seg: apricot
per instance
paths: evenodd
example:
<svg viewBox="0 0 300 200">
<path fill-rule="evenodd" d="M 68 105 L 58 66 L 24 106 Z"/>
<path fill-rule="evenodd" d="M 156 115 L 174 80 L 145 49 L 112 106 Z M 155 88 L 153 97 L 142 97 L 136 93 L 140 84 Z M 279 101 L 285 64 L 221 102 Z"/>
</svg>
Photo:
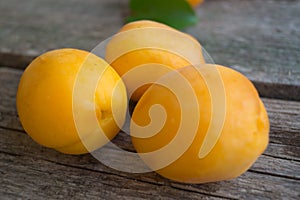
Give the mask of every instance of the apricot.
<svg viewBox="0 0 300 200">
<path fill-rule="evenodd" d="M 191 6 L 195 7 L 201 4 L 201 2 L 202 4 L 204 0 L 187 0 Z"/>
<path fill-rule="evenodd" d="M 146 20 L 142 20 L 127 24 L 120 30 L 118 34 L 112 37 L 106 48 L 106 60 L 118 73 L 122 77 L 125 84 L 130 95 L 132 94 L 131 99 L 135 101 L 139 99 L 149 86 L 151 84 L 141 85 L 137 85 L 139 79 L 143 79 L 149 76 L 149 73 L 147 69 L 147 65 L 157 64 L 157 71 L 164 71 L 164 69 L 159 69 L 166 67 L 170 69 L 176 69 L 192 65 L 193 64 L 201 64 L 205 63 L 202 53 L 202 48 L 198 41 L 189 35 L 176 30 L 166 25 L 157 22 Z M 139 67 L 144 67 L 145 71 L 140 70 L 139 74 L 134 77 L 127 75 Z M 158 79 L 162 74 L 158 72 L 155 79 Z M 135 91 L 138 87 L 139 89 Z"/>
<path fill-rule="evenodd" d="M 81 154 L 90 152 L 104 145 L 118 133 L 120 126 L 124 123 L 127 106 L 127 102 L 126 89 L 118 74 L 102 59 L 93 54 L 85 51 L 73 49 L 60 49 L 47 52 L 33 60 L 24 72 L 21 78 L 17 94 L 17 109 L 22 126 L 31 138 L 38 143 L 46 147 L 53 148 L 61 152 L 69 154 Z M 92 123 L 94 119 L 96 119 L 96 123 Z M 100 75 L 95 78 L 95 74 Z"/>
<path fill-rule="evenodd" d="M 153 84 L 144 94 L 139 101 L 133 112 L 130 129 L 133 144 L 140 156 L 147 165 L 161 175 L 172 180 L 189 183 L 201 183 L 225 180 L 236 178 L 247 170 L 263 152 L 266 148 L 268 143 L 269 123 L 266 110 L 253 84 L 244 76 L 238 72 L 223 66 L 206 64 L 201 73 L 193 67 L 180 68 L 177 73 L 171 73 L 164 76 L 158 82 Z M 222 97 L 222 90 L 214 91 L 208 87 L 207 82 L 216 80 L 210 67 L 215 67 L 219 75 L 223 87 L 224 97 Z M 216 99 L 224 99 L 224 119 L 221 114 L 212 113 L 223 108 L 221 100 L 219 105 L 213 105 L 212 96 L 214 92 L 220 96 Z M 205 142 L 212 144 L 212 148 L 204 154 L 201 153 Z M 222 124 L 219 132 L 211 132 L 207 135 L 209 129 L 216 130 L 217 123 Z M 177 78 L 178 74 L 187 82 L 187 87 Z M 182 92 L 183 102 L 179 101 L 177 92 Z M 172 90 L 160 83 L 167 83 L 173 86 Z M 195 131 L 194 136 L 190 137 L 191 131 Z M 173 157 L 176 153 L 179 157 Z M 219 136 L 214 138 L 214 134 Z"/>
<path fill-rule="evenodd" d="M 118 31 L 121 32 L 128 31 L 130 30 L 140 28 L 147 28 L 151 27 L 154 28 L 154 27 L 167 29 L 170 30 L 176 31 L 177 30 L 165 24 L 154 21 L 148 20 L 140 20 L 138 21 L 132 22 L 125 25 Z"/>
</svg>

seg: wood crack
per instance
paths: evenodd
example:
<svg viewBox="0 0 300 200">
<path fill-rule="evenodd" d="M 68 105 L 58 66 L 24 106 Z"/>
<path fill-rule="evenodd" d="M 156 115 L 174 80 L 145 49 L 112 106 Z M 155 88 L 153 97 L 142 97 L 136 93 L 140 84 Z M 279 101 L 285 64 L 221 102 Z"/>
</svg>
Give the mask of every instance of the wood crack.
<svg viewBox="0 0 300 200">
<path fill-rule="evenodd" d="M 258 171 L 258 170 L 249 169 L 248 172 L 252 172 L 253 173 L 266 175 L 275 177 L 287 179 L 294 180 L 300 180 L 300 178 L 289 176 L 285 175 L 275 174 L 267 172 Z"/>
<path fill-rule="evenodd" d="M 9 131 L 13 131 L 25 134 L 27 134 L 25 131 L 25 130 L 18 129 L 9 127 L 5 127 L 0 125 L 0 129 L 9 130 Z"/>
<path fill-rule="evenodd" d="M 62 163 L 47 159 L 37 158 L 38 159 L 48 162 L 65 167 L 70 167 L 76 169 L 98 173 L 105 174 L 111 176 L 115 176 L 126 179 L 140 182 L 153 185 L 156 186 L 162 186 L 169 187 L 186 192 L 189 192 L 202 195 L 207 195 L 213 197 L 221 198 L 226 199 L 233 199 L 233 198 L 221 196 L 222 195 L 217 195 L 209 193 L 194 191 L 195 190 L 190 190 L 183 188 L 177 187 L 170 184 L 160 183 L 153 182 L 139 179 L 131 178 L 130 176 L 122 175 L 115 173 L 110 172 L 91 169 L 69 164 Z M 21 156 L 30 158 L 29 157 L 29 156 L 17 154 L 15 154 L 3 151 L 0 151 L 0 153 L 7 154 L 7 155 L 20 157 Z M 105 184 L 109 186 L 115 187 L 115 185 L 105 183 L 101 183 L 101 184 Z M 44 173 L 42 170 L 34 169 L 35 171 L 39 171 Z M 0 173 L 4 173 L 5 172 L 1 172 L 0 170 Z"/>
<path fill-rule="evenodd" d="M 283 157 L 279 156 L 272 155 L 265 153 L 262 154 L 262 155 L 273 158 L 278 159 L 286 160 L 287 161 L 291 161 L 300 162 L 300 159 L 290 158 Z"/>
</svg>

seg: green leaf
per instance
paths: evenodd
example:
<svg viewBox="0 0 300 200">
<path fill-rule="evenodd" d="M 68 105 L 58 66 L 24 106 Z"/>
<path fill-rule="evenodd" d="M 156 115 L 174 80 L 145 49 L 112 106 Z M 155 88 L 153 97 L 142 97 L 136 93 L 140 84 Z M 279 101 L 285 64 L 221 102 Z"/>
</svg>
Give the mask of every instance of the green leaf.
<svg viewBox="0 0 300 200">
<path fill-rule="evenodd" d="M 131 16 L 126 21 L 129 22 L 146 19 L 155 21 L 163 23 L 173 27 L 177 29 L 182 29 L 188 26 L 194 25 L 199 21 L 193 9 L 190 5 L 186 0 L 171 0 L 173 1 L 167 0 L 131 0 L 130 2 Z"/>
</svg>

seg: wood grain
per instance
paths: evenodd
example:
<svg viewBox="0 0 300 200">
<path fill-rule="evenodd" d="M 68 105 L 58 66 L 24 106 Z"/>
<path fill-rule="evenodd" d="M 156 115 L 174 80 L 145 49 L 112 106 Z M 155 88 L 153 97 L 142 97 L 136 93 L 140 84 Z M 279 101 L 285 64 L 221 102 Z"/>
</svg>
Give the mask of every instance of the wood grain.
<svg viewBox="0 0 300 200">
<path fill-rule="evenodd" d="M 210 54 L 216 63 L 232 67 L 243 73 L 252 80 L 262 96 L 266 97 L 293 100 L 300 100 L 300 68 L 299 64 L 300 28 L 299 15 L 300 1 L 276 0 L 263 1 L 259 0 L 242 0 L 238 1 L 232 0 L 208 0 L 196 10 L 200 20 L 197 26 L 185 30 L 196 37 Z M 85 1 L 75 0 L 62 1 L 56 0 L 33 0 L 25 1 L 12 0 L 8 1 L 1 1 L 0 11 L 1 15 L 0 22 L 0 65 L 25 68 L 33 58 L 42 53 L 52 49 L 68 47 L 90 50 L 102 41 L 116 33 L 123 24 L 128 12 L 128 0 L 89 0 Z"/>
<path fill-rule="evenodd" d="M 210 54 L 216 63 L 230 66 L 246 75 L 254 82 L 256 86 L 263 96 L 274 98 L 279 98 L 299 100 L 300 96 L 300 59 L 299 55 L 300 51 L 300 11 L 300 2 L 296 1 L 270 0 L 266 1 L 254 0 L 249 1 L 245 0 L 240 1 L 230 0 L 215 0 L 204 2 L 203 6 L 198 7 L 197 12 L 200 21 L 197 26 L 186 30 L 196 37 Z"/>
<path fill-rule="evenodd" d="M 24 198 L 33 199 L 61 199 L 65 198 L 76 199 L 147 199 L 155 198 L 166 199 L 173 199 L 177 198 L 184 199 L 188 198 L 195 199 L 218 199 L 196 192 L 188 192 L 170 187 L 151 183 L 145 183 L 123 176 L 104 172 L 100 173 L 96 171 L 84 169 L 49 161 L 42 159 L 37 159 L 31 156 L 27 157 L 15 155 L 10 155 L 6 153 L 0 153 L 1 179 L 0 195 L 8 199 Z"/>
<path fill-rule="evenodd" d="M 300 164 L 299 145 L 300 132 L 299 117 L 300 102 L 287 101 L 283 100 L 263 99 L 269 113 L 271 124 L 270 143 L 268 148 L 247 173 L 234 180 L 198 185 L 183 184 L 170 181 L 161 177 L 155 173 L 137 174 L 130 174 L 114 170 L 105 166 L 90 155 L 74 156 L 64 155 L 51 149 L 45 148 L 37 144 L 25 134 L 18 119 L 15 104 L 15 98 L 18 82 L 23 71 L 15 69 L 1 67 L 0 72 L 0 83 L 1 87 L 0 106 L 0 176 L 1 180 L 0 195 L 8 198 L 59 198 L 70 196 L 77 198 L 88 198 L 95 199 L 100 197 L 105 199 L 114 198 L 130 198 L 143 199 L 154 198 L 173 199 L 177 198 L 182 199 L 186 198 L 197 199 L 215 198 L 246 199 L 252 198 L 259 199 L 296 199 L 300 194 Z M 125 150 L 134 151 L 128 136 L 122 133 L 112 141 Z"/>
<path fill-rule="evenodd" d="M 263 101 L 267 109 L 270 120 L 271 125 L 270 142 L 277 144 L 286 144 L 297 147 L 300 142 L 300 102 L 282 100 L 278 100 L 263 98 Z M 0 115 L 0 127 L 3 127 L 22 131 L 23 129 L 20 124 L 17 114 L 15 103 L 15 99 L 19 80 L 23 71 L 15 69 L 3 67 L 0 70 L 0 85 L 2 86 L 1 91 L 0 106 L 1 110 Z M 126 138 L 121 139 L 126 141 Z"/>
<path fill-rule="evenodd" d="M 43 195 L 55 198 L 55 192 L 72 190 L 71 191 L 76 192 L 76 186 L 85 194 L 89 191 L 101 196 L 103 192 L 109 191 L 112 198 L 116 190 L 128 190 L 128 194 L 122 194 L 126 197 L 134 193 L 136 197 L 147 198 L 144 194 L 149 190 L 156 190 L 153 194 L 164 198 L 164 191 L 171 191 L 170 198 L 177 198 L 190 196 L 192 198 L 200 197 L 204 195 L 216 197 L 239 199 L 250 198 L 266 199 L 273 198 L 287 198 L 291 199 L 296 198 L 299 193 L 299 180 L 294 177 L 278 176 L 267 174 L 256 169 L 258 166 L 251 168 L 251 170 L 235 180 L 214 183 L 194 185 L 178 183 L 165 179 L 154 173 L 138 174 L 130 174 L 116 171 L 105 166 L 89 155 L 76 156 L 72 156 L 61 154 L 53 150 L 44 148 L 34 142 L 26 135 L 19 132 L 0 129 L 0 153 L 1 177 L 5 184 L 0 193 L 5 192 L 15 192 L 21 190 L 25 191 L 25 195 L 41 195 L 46 184 L 50 191 Z M 104 187 L 101 190 L 90 186 L 93 182 L 95 186 Z M 265 162 L 266 167 L 276 167 Z M 109 188 L 101 186 L 107 184 L 112 187 Z M 282 168 L 292 166 L 284 164 Z M 162 191 L 156 188 L 164 188 Z M 298 168 L 293 168 L 292 171 Z M 60 195 L 67 195 L 63 193 Z"/>
</svg>

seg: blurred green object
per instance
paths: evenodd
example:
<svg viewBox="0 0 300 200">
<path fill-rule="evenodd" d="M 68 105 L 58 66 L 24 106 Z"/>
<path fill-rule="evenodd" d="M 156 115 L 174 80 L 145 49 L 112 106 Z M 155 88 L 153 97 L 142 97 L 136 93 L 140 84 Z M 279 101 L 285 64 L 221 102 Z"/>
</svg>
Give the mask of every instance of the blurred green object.
<svg viewBox="0 0 300 200">
<path fill-rule="evenodd" d="M 163 23 L 168 25 L 177 29 L 182 29 L 189 26 L 195 25 L 199 21 L 193 9 L 190 5 L 186 0 L 130 0 L 130 6 L 131 14 L 126 21 L 129 22 L 140 20 L 151 20 Z"/>
</svg>

